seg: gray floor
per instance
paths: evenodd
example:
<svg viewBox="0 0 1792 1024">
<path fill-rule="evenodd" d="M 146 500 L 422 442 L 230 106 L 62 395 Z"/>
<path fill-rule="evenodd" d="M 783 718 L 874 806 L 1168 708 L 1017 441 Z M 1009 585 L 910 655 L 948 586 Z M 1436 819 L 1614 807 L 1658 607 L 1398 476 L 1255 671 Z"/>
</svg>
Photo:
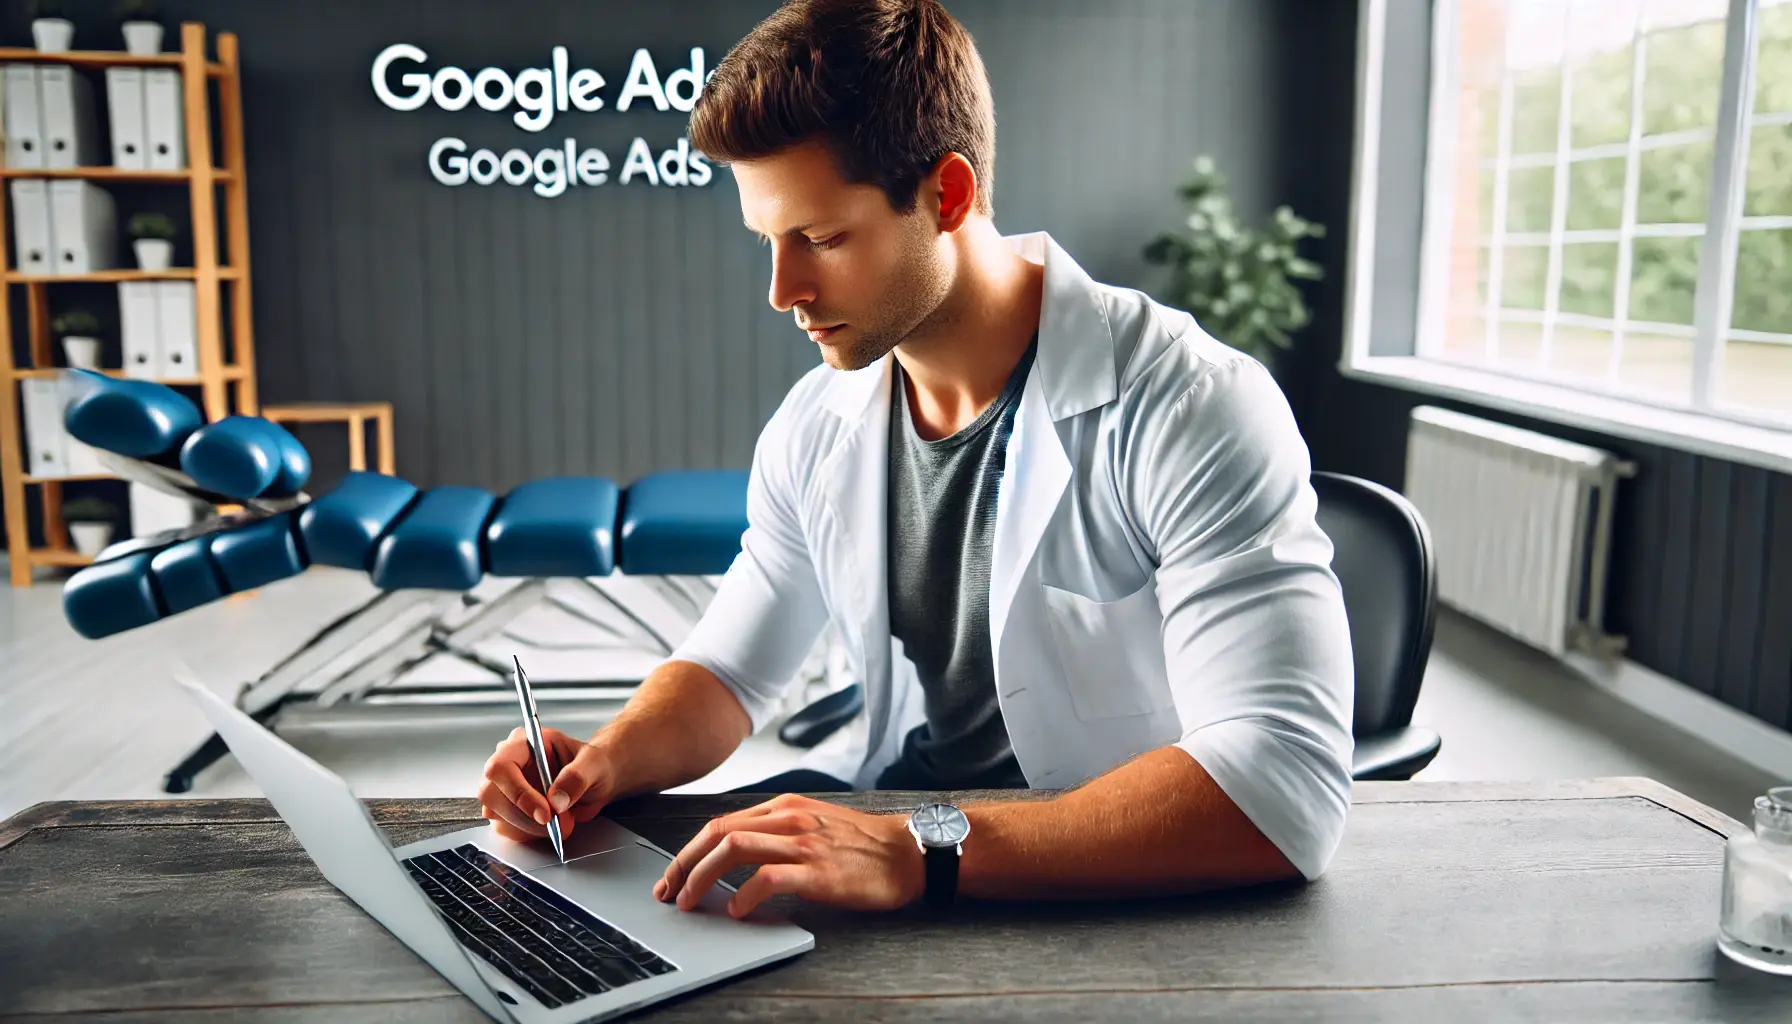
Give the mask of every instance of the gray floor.
<svg viewBox="0 0 1792 1024">
<path fill-rule="evenodd" d="M 170 682 L 170 666 L 180 658 L 227 695 L 370 590 L 363 578 L 336 570 L 314 570 L 306 575 L 145 629 L 94 642 L 77 637 L 64 623 L 54 580 L 26 589 L 0 588 L 0 819 L 45 799 L 160 798 L 162 774 L 209 732 L 200 714 Z M 1745 821 L 1752 798 L 1776 780 L 1610 697 L 1542 657 L 1466 620 L 1447 615 L 1440 622 L 1434 654 L 1414 720 L 1443 734 L 1442 754 L 1420 778 L 1489 780 L 1622 775 L 1648 776 Z M 364 796 L 470 796 L 492 746 L 514 726 L 510 708 L 474 713 L 392 713 L 349 721 L 322 713 L 282 725 L 282 732 L 298 747 L 344 777 Z M 755 737 L 712 775 L 684 789 L 712 792 L 776 772 L 793 763 L 795 754 L 767 731 Z M 200 776 L 192 796 L 253 795 L 253 783 L 227 759 Z M 543 716 L 570 732 L 588 731 L 604 717 L 602 707 L 575 712 L 549 704 Z"/>
</svg>

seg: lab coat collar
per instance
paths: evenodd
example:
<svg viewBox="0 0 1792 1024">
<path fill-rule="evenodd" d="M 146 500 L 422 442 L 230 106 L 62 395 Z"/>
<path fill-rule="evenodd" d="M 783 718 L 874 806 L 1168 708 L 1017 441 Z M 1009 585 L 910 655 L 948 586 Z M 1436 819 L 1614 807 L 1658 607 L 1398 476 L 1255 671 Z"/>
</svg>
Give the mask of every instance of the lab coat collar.
<svg viewBox="0 0 1792 1024">
<path fill-rule="evenodd" d="M 1038 343 L 1033 372 L 1038 379 L 1050 418 L 1056 422 L 1107 404 L 1117 397 L 1117 370 L 1111 328 L 1096 283 L 1047 232 L 1040 232 L 1006 237 L 1012 248 L 1024 258 L 1044 266 L 1045 277 Z M 838 373 L 825 398 L 828 409 L 847 420 L 871 420 L 878 413 L 877 389 L 888 390 L 893 356 L 888 355 L 863 369 Z"/>
</svg>

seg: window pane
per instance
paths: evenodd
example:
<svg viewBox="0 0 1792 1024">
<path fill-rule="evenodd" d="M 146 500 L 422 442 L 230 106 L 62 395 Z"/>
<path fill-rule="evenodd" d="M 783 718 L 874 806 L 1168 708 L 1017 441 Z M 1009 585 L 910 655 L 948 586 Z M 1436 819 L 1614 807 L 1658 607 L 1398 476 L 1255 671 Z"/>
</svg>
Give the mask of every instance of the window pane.
<svg viewBox="0 0 1792 1024">
<path fill-rule="evenodd" d="M 1581 59 L 1571 73 L 1572 94 L 1570 123 L 1571 147 L 1581 148 L 1627 141 L 1629 132 L 1634 49 L 1625 33 L 1626 44 L 1619 50 L 1593 54 Z M 1621 20 L 1618 25 L 1629 26 Z"/>
<path fill-rule="evenodd" d="M 1701 237 L 1683 238 L 1639 238 L 1634 241 L 1628 316 L 1629 320 L 1692 325 L 1693 319 Z"/>
<path fill-rule="evenodd" d="M 1685 223 L 1704 223 L 1713 147 L 1709 140 L 1694 143 L 1645 150 L 1640 153 L 1637 220 L 1639 224 Z"/>
<path fill-rule="evenodd" d="M 1555 153 L 1561 93 L 1561 72 L 1559 66 L 1515 72 L 1511 153 L 1515 156 Z"/>
<path fill-rule="evenodd" d="M 1476 139 L 1479 154 L 1484 160 L 1491 161 L 1498 152 L 1498 142 L 1500 103 L 1500 91 L 1498 85 L 1471 90 L 1471 99 L 1463 105 L 1464 112 L 1475 115 L 1476 121 L 1473 125 L 1461 125 L 1462 135 Z"/>
<path fill-rule="evenodd" d="M 1608 371 L 1613 343 L 1612 331 L 1572 325 L 1557 324 L 1553 333 L 1547 367 L 1551 376 L 1561 377 L 1581 383 L 1603 383 Z"/>
<path fill-rule="evenodd" d="M 1490 270 L 1490 249 L 1485 246 L 1461 246 L 1452 250 L 1447 305 L 1449 316 L 1484 316 L 1487 300 L 1487 287 Z"/>
<path fill-rule="evenodd" d="M 1616 229 L 1620 226 L 1626 166 L 1625 157 L 1603 159 L 1577 160 L 1569 166 L 1569 188 L 1566 226 L 1568 230 Z"/>
<path fill-rule="evenodd" d="M 1643 101 L 1643 132 L 1648 135 L 1713 126 L 1721 89 L 1725 27 L 1720 10 L 1717 20 L 1654 30 L 1646 38 Z"/>
<path fill-rule="evenodd" d="M 1690 402 L 1694 339 L 1635 334 L 1625 335 L 1618 368 L 1619 389 L 1648 397 L 1678 402 Z"/>
<path fill-rule="evenodd" d="M 1792 265 L 1792 230 L 1746 230 L 1739 235 L 1736 265 L 1736 277 L 1731 325 L 1739 329 L 1792 334 L 1792 288 L 1788 288 L 1787 271 Z"/>
<path fill-rule="evenodd" d="M 1762 125 L 1754 128 L 1751 132 L 1745 195 L 1744 214 L 1748 216 L 1792 215 L 1792 125 Z"/>
<path fill-rule="evenodd" d="M 1473 88 L 1489 87 L 1497 90 L 1505 69 L 1505 35 L 1508 17 L 1508 0 L 1459 0 L 1457 11 L 1458 45 L 1455 55 L 1459 80 L 1466 86 Z"/>
<path fill-rule="evenodd" d="M 1504 252 L 1500 306 L 1510 309 L 1525 309 L 1541 311 L 1544 307 L 1546 295 L 1548 248 L 1544 246 L 1506 246 Z"/>
<path fill-rule="evenodd" d="M 1542 348 L 1541 338 L 1542 328 L 1541 323 L 1513 322 L 1501 322 L 1494 363 L 1505 368 L 1534 373 L 1540 368 Z"/>
<path fill-rule="evenodd" d="M 1438 355 L 1442 358 L 1464 362 L 1482 362 L 1485 358 L 1485 322 L 1482 317 L 1469 315 L 1453 315 L 1447 319 L 1442 348 Z"/>
<path fill-rule="evenodd" d="M 1781 3 L 1770 6 L 1764 3 L 1757 19 L 1758 42 L 1754 110 L 1762 113 L 1792 110 L 1792 4 Z"/>
<path fill-rule="evenodd" d="M 1615 243 L 1576 243 L 1562 246 L 1559 307 L 1560 312 L 1607 318 L 1613 317 L 1614 309 L 1614 288 L 1618 248 Z"/>
<path fill-rule="evenodd" d="M 1792 414 L 1792 339 L 1782 342 L 1730 339 L 1726 347 L 1721 378 L 1717 386 L 1719 403 L 1778 414 Z"/>
<path fill-rule="evenodd" d="M 1487 167 L 1478 176 L 1479 194 L 1472 198 L 1465 195 L 1459 195 L 1456 202 L 1454 231 L 1464 244 L 1490 237 L 1493 224 L 1494 200 L 1497 178 L 1495 170 Z"/>
<path fill-rule="evenodd" d="M 1546 232 L 1550 229 L 1555 174 L 1553 166 L 1513 168 L 1508 175 L 1508 204 L 1505 230 L 1508 234 Z"/>
<path fill-rule="evenodd" d="M 1451 167 L 1437 168 L 1447 192 L 1448 238 L 1428 253 L 1426 297 L 1445 308 L 1426 311 L 1426 322 L 1442 328 L 1421 346 L 1425 355 L 1571 383 L 1580 387 L 1681 403 L 1690 399 L 1694 314 L 1722 82 L 1726 19 L 1733 0 L 1458 0 L 1449 55 L 1459 91 L 1445 107 L 1452 115 Z M 1735 329 L 1780 322 L 1792 334 L 1792 297 L 1780 308 L 1767 284 L 1775 267 L 1792 282 L 1792 240 L 1762 229 L 1750 233 L 1739 261 Z M 1752 216 L 1792 216 L 1792 129 L 1755 124 L 1746 211 Z M 1792 0 L 1758 0 L 1763 5 L 1757 109 L 1792 113 Z M 1498 134 L 1502 117 L 1509 128 L 1503 165 Z M 1552 250 L 1556 256 L 1554 294 L 1550 278 Z"/>
<path fill-rule="evenodd" d="M 1771 416 L 1792 416 L 1792 336 L 1776 338 L 1770 335 L 1792 335 L 1792 298 L 1788 298 L 1788 270 L 1792 268 L 1792 231 L 1745 228 L 1739 233 L 1731 321 L 1734 328 L 1767 333 L 1770 337 L 1726 338 L 1716 392 L 1717 403 Z M 1756 124 L 1750 130 L 1743 213 L 1747 216 L 1792 217 L 1792 124 Z M 1792 4 L 1763 0 L 1757 21 L 1757 52 L 1753 109 L 1759 115 L 1782 115 L 1792 110 Z"/>
</svg>

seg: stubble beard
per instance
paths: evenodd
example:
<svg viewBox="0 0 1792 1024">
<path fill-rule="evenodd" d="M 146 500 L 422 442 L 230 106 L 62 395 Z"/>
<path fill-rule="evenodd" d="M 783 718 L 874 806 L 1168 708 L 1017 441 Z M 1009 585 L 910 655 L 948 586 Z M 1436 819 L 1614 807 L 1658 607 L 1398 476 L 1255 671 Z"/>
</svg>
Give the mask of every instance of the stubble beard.
<svg viewBox="0 0 1792 1024">
<path fill-rule="evenodd" d="M 854 371 L 868 367 L 916 335 L 926 333 L 940 320 L 951 285 L 948 273 L 938 253 L 925 238 L 917 234 L 907 243 L 882 297 L 864 325 L 850 324 L 851 338 L 839 345 L 819 344 L 823 360 L 835 370 Z"/>
</svg>

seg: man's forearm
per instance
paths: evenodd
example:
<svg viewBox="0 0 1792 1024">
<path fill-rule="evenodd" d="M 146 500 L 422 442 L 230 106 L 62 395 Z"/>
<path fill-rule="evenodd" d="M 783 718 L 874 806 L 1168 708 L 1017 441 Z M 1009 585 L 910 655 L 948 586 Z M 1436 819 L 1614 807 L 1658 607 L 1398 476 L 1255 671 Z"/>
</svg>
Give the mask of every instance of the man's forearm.
<svg viewBox="0 0 1792 1024">
<path fill-rule="evenodd" d="M 751 731 L 750 719 L 736 697 L 712 672 L 689 662 L 669 661 L 660 666 L 646 678 L 622 710 L 594 734 L 590 745 L 604 749 L 616 777 L 603 783 L 610 799 L 658 791 L 692 782 L 713 770 L 734 752 Z"/>
<path fill-rule="evenodd" d="M 1136 758 L 1077 788 L 1046 801 L 974 803 L 963 808 L 972 827 L 961 860 L 959 890 L 967 896 L 989 898 L 1089 897 L 1186 892 L 1300 877 L 1296 869 L 1219 787 L 1198 762 L 1178 747 L 1166 747 Z"/>
</svg>

